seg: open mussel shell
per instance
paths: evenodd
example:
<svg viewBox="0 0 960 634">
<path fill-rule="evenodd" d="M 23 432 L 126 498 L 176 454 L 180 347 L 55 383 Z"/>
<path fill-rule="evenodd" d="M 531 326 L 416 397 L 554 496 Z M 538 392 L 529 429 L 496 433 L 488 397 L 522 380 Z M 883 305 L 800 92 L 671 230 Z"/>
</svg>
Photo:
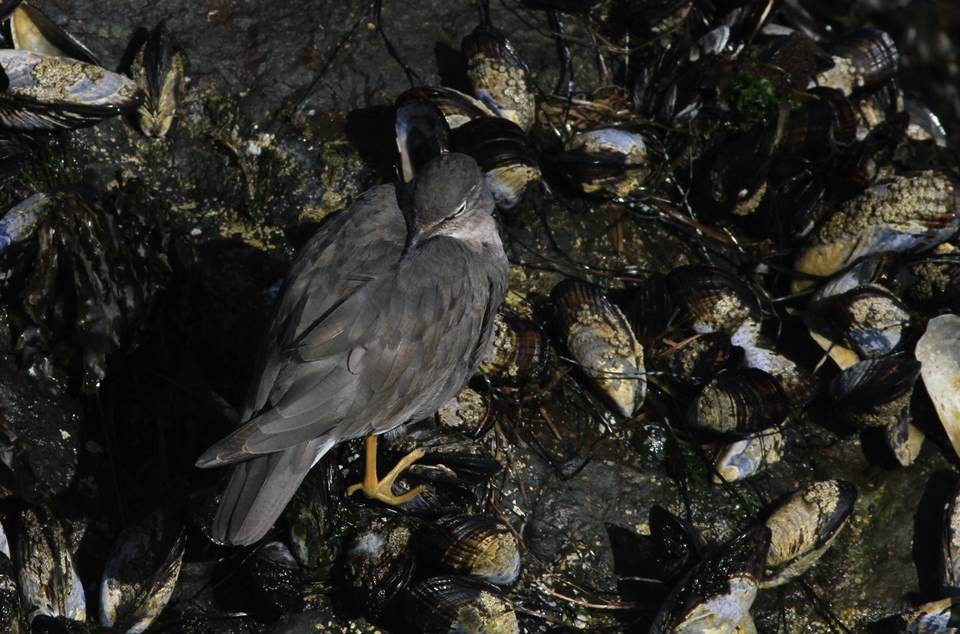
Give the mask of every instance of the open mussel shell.
<svg viewBox="0 0 960 634">
<path fill-rule="evenodd" d="M 960 598 L 955 596 L 936 600 L 924 604 L 914 609 L 901 613 L 893 624 L 897 631 L 906 634 L 955 634 L 960 631 Z"/>
<path fill-rule="evenodd" d="M 161 21 L 152 31 L 142 33 L 133 45 L 134 52 L 130 61 L 122 71 L 135 80 L 144 92 L 145 98 L 136 115 L 137 126 L 144 135 L 150 138 L 164 138 L 171 128 L 183 90 L 186 68 L 183 54 L 175 48 L 165 21 Z"/>
<path fill-rule="evenodd" d="M 662 634 L 682 632 L 731 632 L 747 617 L 756 597 L 762 566 L 770 544 L 771 535 L 768 528 L 760 526 L 749 530 L 724 545 L 718 553 L 706 559 L 690 571 L 665 600 L 650 630 L 650 634 Z"/>
<path fill-rule="evenodd" d="M 497 115 L 513 122 L 525 131 L 531 127 L 535 116 L 535 96 L 528 70 L 512 45 L 503 33 L 489 24 L 480 24 L 463 40 L 461 48 L 467 64 L 467 76 L 471 83 L 474 95 Z"/>
<path fill-rule="evenodd" d="M 767 555 L 761 587 L 768 588 L 779 586 L 802 574 L 812 567 L 833 543 L 853 512 L 857 496 L 856 486 L 840 479 L 816 482 L 790 495 L 773 510 L 765 522 L 771 533 L 770 549 Z"/>
<path fill-rule="evenodd" d="M 416 564 L 413 551 L 415 527 L 409 520 L 401 516 L 389 519 L 379 518 L 350 538 L 345 547 L 344 562 L 344 574 L 347 592 L 367 614 L 375 617 L 383 614 L 394 599 L 406 588 L 413 576 Z"/>
<path fill-rule="evenodd" d="M 94 124 L 103 119 L 137 109 L 141 103 L 141 94 L 135 82 L 123 76 L 86 63 L 62 57 L 47 56 L 24 50 L 0 50 L 0 63 L 9 83 L 5 92 L 0 95 L 0 127 L 20 131 L 42 131 L 83 127 Z"/>
<path fill-rule="evenodd" d="M 540 174 L 535 151 L 524 132 L 514 122 L 498 117 L 480 117 L 462 125 L 453 132 L 453 143 L 458 152 L 466 153 L 473 157 L 484 172 L 487 185 L 500 209 L 510 209 L 518 203 L 528 185 L 539 180 Z"/>
<path fill-rule="evenodd" d="M 699 333 L 718 332 L 733 334 L 748 320 L 759 321 L 760 313 L 757 299 L 748 286 L 732 274 L 714 267 L 695 265 L 677 267 L 668 274 L 668 281 L 674 303 L 678 310 L 678 323 Z"/>
<path fill-rule="evenodd" d="M 165 521 L 162 513 L 156 512 L 141 523 L 130 527 L 120 535 L 106 564 L 100 586 L 100 620 L 101 624 L 123 632 L 135 634 L 145 631 L 163 610 L 172 596 L 178 578 L 185 549 L 185 537 L 183 531 L 176 529 Z"/>
<path fill-rule="evenodd" d="M 63 617 L 76 621 L 84 621 L 86 617 L 86 604 L 83 586 L 77 573 L 72 554 L 72 546 L 62 526 L 52 515 L 41 509 L 34 510 L 28 509 L 20 512 L 18 536 L 15 553 L 22 601 L 30 620 L 39 615 L 44 615 L 55 618 Z"/>
<path fill-rule="evenodd" d="M 828 51 L 833 66 L 817 75 L 816 80 L 817 85 L 837 89 L 849 96 L 855 92 L 871 90 L 885 83 L 896 75 L 899 64 L 899 53 L 892 38 L 888 33 L 875 29 L 861 29 L 848 34 L 830 47 Z"/>
<path fill-rule="evenodd" d="M 749 434 L 780 425 L 789 415 L 789 401 L 778 380 L 768 373 L 752 368 L 739 368 L 721 373 L 703 387 L 690 404 L 687 416 L 688 425 L 695 430 L 727 437 L 744 437 Z"/>
<path fill-rule="evenodd" d="M 551 158 L 551 165 L 562 177 L 585 193 L 618 197 L 625 197 L 640 188 L 652 170 L 648 149 L 642 134 L 630 129 L 608 126 L 595 128 L 577 133 L 568 141 L 563 152 Z"/>
<path fill-rule="evenodd" d="M 0 255 L 13 244 L 18 243 L 30 238 L 40 222 L 53 208 L 55 199 L 44 193 L 39 193 L 33 195 L 10 208 L 0 218 Z"/>
<path fill-rule="evenodd" d="M 494 517 L 483 515 L 459 515 L 441 519 L 421 534 L 421 546 L 427 557 L 447 572 L 473 576 L 498 585 L 510 585 L 519 577 L 521 567 L 519 544 L 515 535 L 507 526 Z"/>
<path fill-rule="evenodd" d="M 830 297 L 809 307 L 804 319 L 811 336 L 836 363 L 843 370 L 862 360 L 882 357 L 902 350 L 916 337 L 914 319 L 908 307 L 898 298 L 886 289 L 876 286 L 860 286 L 840 295 Z"/>
<path fill-rule="evenodd" d="M 947 240 L 960 229 L 960 200 L 957 189 L 957 179 L 952 173 L 941 170 L 927 170 L 913 173 L 892 176 L 879 182 L 859 195 L 844 203 L 810 234 L 795 258 L 794 265 L 799 272 L 812 276 L 829 277 L 860 257 L 885 251 L 904 253 L 923 251 Z M 805 280 L 794 283 L 795 291 L 804 288 L 811 283 Z"/>
<path fill-rule="evenodd" d="M 441 87 L 419 86 L 407 90 L 396 99 L 397 108 L 409 102 L 420 101 L 428 101 L 438 108 L 443 114 L 450 129 L 453 130 L 472 120 L 484 117 L 494 117 L 498 115 L 482 102 L 474 97 L 448 87 Z"/>
<path fill-rule="evenodd" d="M 786 442 L 783 433 L 777 428 L 769 428 L 749 435 L 745 438 L 720 447 L 714 460 L 714 469 L 713 482 L 717 484 L 742 480 L 758 474 L 770 466 L 780 461 L 784 453 Z"/>
<path fill-rule="evenodd" d="M 883 357 L 861 361 L 851 366 L 834 378 L 830 386 L 830 393 L 837 406 L 855 424 L 866 427 L 887 427 L 909 417 L 910 402 L 914 386 L 920 373 L 920 364 L 915 360 L 899 357 Z"/>
<path fill-rule="evenodd" d="M 516 615 L 510 602 L 500 594 L 496 587 L 474 578 L 459 576 L 430 577 L 408 588 L 403 597 L 403 613 L 407 623 L 423 634 L 465 634 L 472 633 L 497 634 L 519 634 L 520 630 Z"/>
<path fill-rule="evenodd" d="M 578 280 L 568 279 L 558 283 L 551 292 L 551 299 L 557 311 L 562 339 L 574 360 L 619 414 L 629 418 L 640 408 L 646 396 L 646 381 L 643 348 L 638 342 L 625 316 L 598 287 Z"/>
<path fill-rule="evenodd" d="M 27 2 L 22 2 L 9 16 L 3 24 L 4 36 L 13 48 L 50 56 L 67 57 L 93 65 L 101 65 L 96 56 L 84 45 L 38 9 Z"/>
<path fill-rule="evenodd" d="M 396 141 L 400 160 L 401 172 L 404 182 L 410 183 L 424 166 L 437 156 L 450 150 L 452 146 L 449 128 L 441 111 L 431 102 L 423 100 L 409 100 L 397 105 L 395 120 Z"/>
<path fill-rule="evenodd" d="M 537 324 L 514 316 L 497 313 L 494 324 L 494 343 L 489 353 L 480 365 L 479 372 L 495 382 L 514 384 L 541 383 L 548 375 L 550 363 L 553 356 L 547 336 Z"/>
<path fill-rule="evenodd" d="M 917 343 L 914 355 L 921 365 L 921 374 L 925 388 L 937 412 L 938 416 L 955 452 L 960 456 L 960 392 L 957 388 L 960 383 L 960 316 L 950 314 L 933 318 L 928 322 L 926 330 Z"/>
</svg>

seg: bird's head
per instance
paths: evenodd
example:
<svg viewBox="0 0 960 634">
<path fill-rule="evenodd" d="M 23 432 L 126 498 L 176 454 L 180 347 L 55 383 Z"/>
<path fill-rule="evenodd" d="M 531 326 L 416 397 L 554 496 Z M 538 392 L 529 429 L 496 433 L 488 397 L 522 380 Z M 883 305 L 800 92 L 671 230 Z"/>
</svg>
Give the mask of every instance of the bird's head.
<svg viewBox="0 0 960 634">
<path fill-rule="evenodd" d="M 416 178 L 413 191 L 413 228 L 418 241 L 442 235 L 467 240 L 482 239 L 482 232 L 490 226 L 494 202 L 485 182 L 484 174 L 472 157 L 458 153 L 451 153 L 438 156 L 427 164 Z"/>
</svg>

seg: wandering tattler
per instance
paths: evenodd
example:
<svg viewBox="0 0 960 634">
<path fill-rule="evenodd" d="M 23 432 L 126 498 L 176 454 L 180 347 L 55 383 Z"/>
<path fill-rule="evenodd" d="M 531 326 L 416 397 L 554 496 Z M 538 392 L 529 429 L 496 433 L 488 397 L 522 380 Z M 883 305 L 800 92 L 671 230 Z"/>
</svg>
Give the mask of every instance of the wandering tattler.
<svg viewBox="0 0 960 634">
<path fill-rule="evenodd" d="M 364 481 L 349 488 L 389 504 L 401 504 L 417 496 L 417 489 L 396 497 L 391 486 L 398 475 L 424 454 L 418 449 L 405 456 L 382 480 L 378 479 L 376 435 L 435 413 L 443 403 L 455 396 L 474 372 L 491 342 L 494 316 L 505 294 L 507 262 L 493 216 L 494 201 L 484 184 L 484 176 L 472 157 L 451 152 L 432 159 L 415 177 L 401 207 L 394 185 L 375 186 L 315 234 L 296 259 L 266 339 L 240 428 L 214 445 L 196 462 L 198 467 L 234 466 L 211 529 L 216 540 L 242 546 L 259 540 L 271 527 L 313 465 L 337 443 L 367 435 Z"/>
</svg>

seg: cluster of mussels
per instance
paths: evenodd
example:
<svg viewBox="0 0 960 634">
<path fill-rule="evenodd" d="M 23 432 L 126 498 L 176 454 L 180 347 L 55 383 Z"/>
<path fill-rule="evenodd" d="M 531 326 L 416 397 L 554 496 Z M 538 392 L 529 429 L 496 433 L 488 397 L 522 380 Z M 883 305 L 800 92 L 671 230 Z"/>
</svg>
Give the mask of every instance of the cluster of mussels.
<svg viewBox="0 0 960 634">
<path fill-rule="evenodd" d="M 800 2 L 770 13 L 767 2 L 697 2 L 678 0 L 623 6 L 601 2 L 544 2 L 562 43 L 564 13 L 587 15 L 627 48 L 630 27 L 649 27 L 640 49 L 621 52 L 638 73 L 620 68 L 630 92 L 537 100 L 534 82 L 510 41 L 486 19 L 462 44 L 473 96 L 447 88 L 415 87 L 397 99 L 398 143 L 408 144 L 413 129 L 478 159 L 501 211 L 512 210 L 539 181 L 544 196 L 582 195 L 639 215 L 680 225 L 698 240 L 705 263 L 683 265 L 663 273 L 574 270 L 593 282 L 568 277 L 554 287 L 544 310 L 532 319 L 507 312 L 498 317 L 496 349 L 481 370 L 494 383 L 548 385 L 565 367 L 591 386 L 613 420 L 663 419 L 677 436 L 713 452 L 713 481 L 723 485 L 756 476 L 787 455 L 788 434 L 813 406 L 830 408 L 837 426 L 880 436 L 897 464 L 912 465 L 926 436 L 960 453 L 960 402 L 955 391 L 960 370 L 960 286 L 960 254 L 951 242 L 960 227 L 960 181 L 937 116 L 898 88 L 898 50 L 888 33 L 869 28 L 841 34 L 820 32 Z M 650 632 L 755 632 L 748 612 L 759 589 L 781 585 L 803 573 L 827 550 L 853 512 L 857 491 L 849 481 L 813 481 L 767 510 L 765 523 L 706 550 L 690 527 L 660 508 L 651 512 L 652 569 L 663 593 Z M 906 632 L 953 631 L 955 600 L 948 598 L 902 617 Z M 947 519 L 945 575 L 954 574 L 955 511 Z M 425 112 L 425 103 L 443 114 L 443 126 Z"/>
</svg>

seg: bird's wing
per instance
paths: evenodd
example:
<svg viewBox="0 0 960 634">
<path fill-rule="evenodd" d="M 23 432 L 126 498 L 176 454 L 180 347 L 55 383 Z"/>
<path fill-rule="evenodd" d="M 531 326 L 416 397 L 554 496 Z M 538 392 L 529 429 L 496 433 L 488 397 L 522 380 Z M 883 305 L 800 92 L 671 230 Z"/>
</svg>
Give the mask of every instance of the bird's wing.
<svg viewBox="0 0 960 634">
<path fill-rule="evenodd" d="M 281 450 L 325 435 L 335 441 L 388 430 L 418 414 L 434 410 L 459 389 L 473 371 L 478 341 L 488 320 L 491 286 L 482 256 L 451 239 L 436 238 L 403 259 L 398 266 L 360 284 L 342 286 L 348 289 L 334 300 L 326 298 L 318 310 L 308 309 L 290 311 L 299 317 L 297 328 L 285 327 L 281 331 L 297 335 L 281 337 L 272 370 L 276 372 L 263 412 L 209 450 L 197 464 L 215 466 Z M 305 303 L 314 307 L 312 296 Z"/>
</svg>

